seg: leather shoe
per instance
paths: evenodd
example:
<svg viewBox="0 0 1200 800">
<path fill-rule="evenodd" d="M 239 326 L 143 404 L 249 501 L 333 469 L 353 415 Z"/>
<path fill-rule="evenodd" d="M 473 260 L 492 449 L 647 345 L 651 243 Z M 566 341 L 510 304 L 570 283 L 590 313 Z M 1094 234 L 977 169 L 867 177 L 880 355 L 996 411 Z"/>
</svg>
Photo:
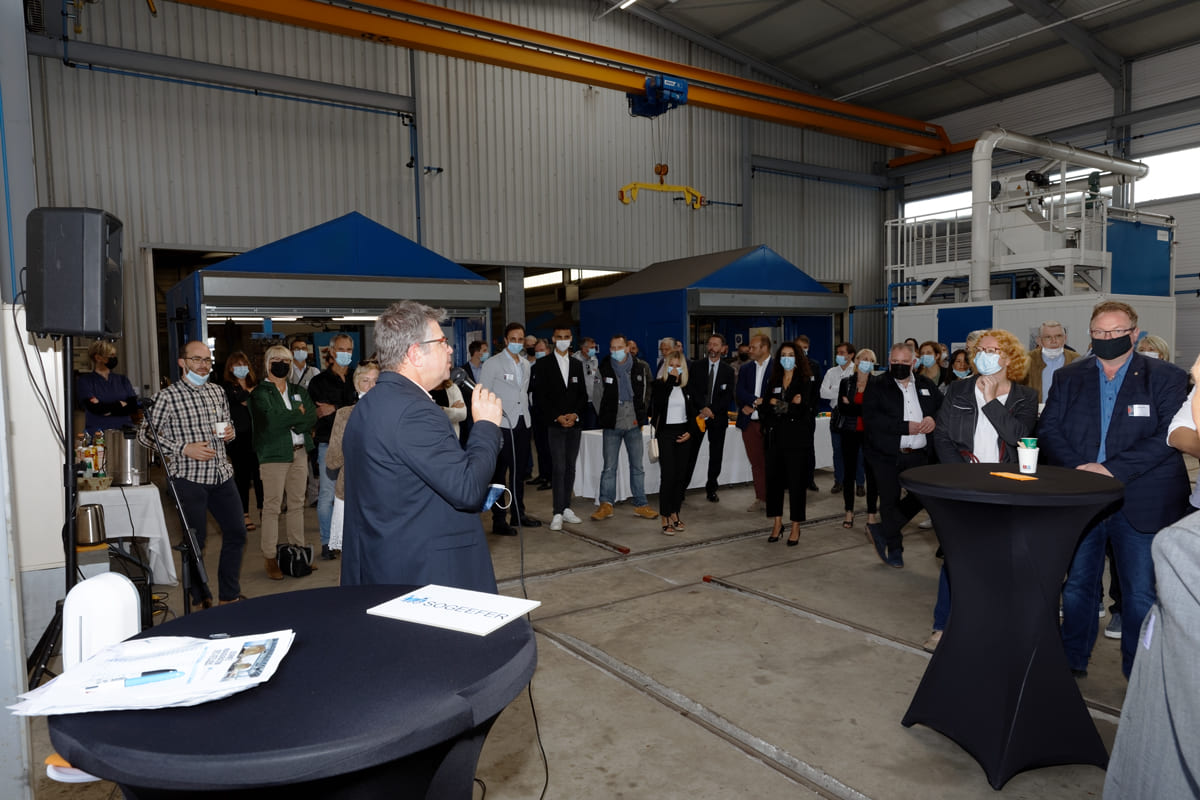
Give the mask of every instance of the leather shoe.
<svg viewBox="0 0 1200 800">
<path fill-rule="evenodd" d="M 709 491 L 706 493 L 706 497 L 709 502 L 717 503 L 720 502 L 719 497 L 716 491 Z"/>
<path fill-rule="evenodd" d="M 536 528 L 542 525 L 541 521 L 531 516 L 524 516 L 513 520 L 514 525 L 519 521 L 520 527 Z"/>
<path fill-rule="evenodd" d="M 611 518 L 614 514 L 613 504 L 606 502 L 600 504 L 599 508 L 591 516 L 592 521 L 600 521 Z"/>
<path fill-rule="evenodd" d="M 498 520 L 493 522 L 492 528 L 491 532 L 495 535 L 502 536 L 516 536 L 518 532 L 502 520 Z"/>
<path fill-rule="evenodd" d="M 836 482 L 836 480 L 831 489 L 831 494 L 837 494 L 843 490 L 843 486 L 841 482 Z"/>
<path fill-rule="evenodd" d="M 881 561 L 888 565 L 887 545 L 880 526 L 878 523 L 868 523 L 866 527 L 869 536 L 876 552 Z"/>
<path fill-rule="evenodd" d="M 865 487 L 859 484 L 856 488 L 856 497 L 865 497 L 866 494 Z"/>
<path fill-rule="evenodd" d="M 819 488 L 815 482 L 810 482 L 809 487 L 808 485 L 808 490 L 811 491 L 820 492 Z"/>
<path fill-rule="evenodd" d="M 539 484 L 544 482 L 548 482 L 548 479 L 539 476 L 537 477 L 532 477 L 525 481 L 526 484 L 529 485 Z"/>
<path fill-rule="evenodd" d="M 283 574 L 276 558 L 267 558 L 265 561 L 265 567 L 267 575 L 271 580 L 283 580 Z"/>
<path fill-rule="evenodd" d="M 885 562 L 888 566 L 899 569 L 904 567 L 904 565 L 901 551 L 889 548 L 887 557 L 885 558 Z"/>
<path fill-rule="evenodd" d="M 536 487 L 537 491 L 543 491 L 552 489 L 552 483 L 548 480 L 537 482 Z"/>
</svg>

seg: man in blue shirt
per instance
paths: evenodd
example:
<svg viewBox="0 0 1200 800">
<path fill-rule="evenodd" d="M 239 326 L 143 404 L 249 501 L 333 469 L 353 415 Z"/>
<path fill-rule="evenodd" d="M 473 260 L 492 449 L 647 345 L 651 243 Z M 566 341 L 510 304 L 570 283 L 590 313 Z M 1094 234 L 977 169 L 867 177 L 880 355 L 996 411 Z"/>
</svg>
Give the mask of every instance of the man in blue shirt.
<svg viewBox="0 0 1200 800">
<path fill-rule="evenodd" d="M 1099 625 L 1096 609 L 1099 604 L 1106 543 L 1111 542 L 1118 569 L 1123 605 L 1122 670 L 1129 677 L 1143 620 L 1155 600 L 1155 582 L 1151 545 L 1156 532 L 1178 520 L 1188 511 L 1189 482 L 1181 454 L 1166 443 L 1170 422 L 1186 396 L 1187 374 L 1172 363 L 1146 358 L 1132 349 L 1139 333 L 1136 311 L 1126 303 L 1106 301 L 1094 306 L 1090 324 L 1092 354 L 1056 371 L 1039 427 L 1039 446 L 1047 463 L 1114 477 L 1126 484 L 1123 503 L 1085 533 L 1076 551 L 1063 592 L 1062 638 L 1069 665 L 1076 676 L 1084 678 Z"/>
</svg>

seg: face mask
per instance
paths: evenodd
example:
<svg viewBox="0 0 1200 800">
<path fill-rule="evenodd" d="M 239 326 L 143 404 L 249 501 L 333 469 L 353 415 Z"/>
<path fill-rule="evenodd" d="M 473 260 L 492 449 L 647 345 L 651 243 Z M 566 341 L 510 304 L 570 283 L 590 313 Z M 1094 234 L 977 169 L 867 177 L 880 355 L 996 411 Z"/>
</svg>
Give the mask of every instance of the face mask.
<svg viewBox="0 0 1200 800">
<path fill-rule="evenodd" d="M 976 353 L 974 364 L 978 372 L 982 375 L 991 375 L 999 372 L 1001 368 L 999 362 L 1001 356 L 997 353 L 989 353 L 981 351 Z"/>
<path fill-rule="evenodd" d="M 547 355 L 548 354 L 544 351 L 537 351 L 539 352 L 535 352 L 534 357 L 535 355 L 535 360 L 537 359 L 541 359 Z"/>
<path fill-rule="evenodd" d="M 1049 360 L 1055 360 L 1059 358 L 1063 355 L 1064 349 L 1063 347 L 1053 348 L 1042 347 L 1043 358 Z"/>
<path fill-rule="evenodd" d="M 555 348 L 561 353 L 566 353 L 570 348 L 572 342 L 568 339 L 569 340 L 559 340 L 555 342 Z"/>
<path fill-rule="evenodd" d="M 285 362 L 278 361 L 272 363 L 270 366 L 270 373 L 275 377 L 280 378 L 284 378 L 288 376 L 290 372 L 290 365 Z"/>
<path fill-rule="evenodd" d="M 738 357 L 738 361 L 744 362 L 749 359 L 749 353 L 743 353 L 739 352 Z"/>
<path fill-rule="evenodd" d="M 512 342 L 507 344 L 507 350 L 513 355 L 520 355 L 524 348 L 523 344 L 518 342 Z"/>
<path fill-rule="evenodd" d="M 243 379 L 247 377 L 249 372 L 249 367 L 245 365 L 240 365 L 232 367 L 232 372 L 236 378 Z"/>
<path fill-rule="evenodd" d="M 194 385 L 198 387 L 205 385 L 208 379 L 209 375 L 200 375 L 188 369 L 185 372 L 185 377 Z"/>
<path fill-rule="evenodd" d="M 779 358 L 780 366 L 785 370 L 790 370 L 794 369 L 796 360 L 794 356 L 783 356 Z"/>
<path fill-rule="evenodd" d="M 594 358 L 597 352 L 597 348 L 593 347 L 587 349 L 586 353 L 589 358 Z"/>
<path fill-rule="evenodd" d="M 626 350 L 622 349 L 617 350 L 612 350 L 611 355 L 612 359 L 619 363 L 624 361 L 626 357 Z"/>
<path fill-rule="evenodd" d="M 1145 351 L 1138 351 L 1144 356 L 1148 358 L 1158 359 L 1162 358 L 1158 352 L 1150 350 Z"/>
<path fill-rule="evenodd" d="M 107 359 L 105 363 L 106 367 L 110 370 L 115 369 L 118 363 L 118 359 L 114 356 Z"/>
<path fill-rule="evenodd" d="M 347 367 L 352 363 L 353 355 L 352 353 L 342 352 L 335 352 L 335 362 L 338 366 Z"/>
<path fill-rule="evenodd" d="M 894 379 L 902 381 L 911 377 L 912 371 L 912 366 L 908 364 L 889 364 L 889 373 Z"/>
<path fill-rule="evenodd" d="M 930 354 L 920 355 L 920 364 L 923 368 L 927 368 L 932 367 L 935 361 L 935 356 Z"/>
<path fill-rule="evenodd" d="M 965 379 L 971 376 L 971 372 L 968 370 L 959 370 L 955 369 L 953 371 L 956 377 L 960 379 Z"/>
<path fill-rule="evenodd" d="M 1103 360 L 1112 360 L 1118 358 L 1128 352 L 1132 347 L 1132 342 L 1129 336 L 1125 335 L 1114 339 L 1092 339 L 1092 351 L 1099 358 Z"/>
<path fill-rule="evenodd" d="M 836 364 L 840 367 L 844 367 L 848 360 L 846 356 L 841 355 L 837 355 L 835 358 Z"/>
<path fill-rule="evenodd" d="M 802 352 L 805 357 L 807 357 L 809 350 L 808 352 L 808 348 L 802 348 Z"/>
<path fill-rule="evenodd" d="M 356 394 L 358 399 L 360 399 L 364 396 L 365 392 L 363 391 L 357 391 Z"/>
<path fill-rule="evenodd" d="M 479 353 L 479 358 L 481 363 L 485 362 L 489 357 L 490 353 L 486 352 Z"/>
<path fill-rule="evenodd" d="M 875 365 L 874 361 L 863 360 L 858 363 L 858 370 L 863 373 L 869 374 L 873 372 Z"/>
<path fill-rule="evenodd" d="M 304 362 L 307 358 L 308 353 L 307 350 L 302 350 L 298 349 L 293 351 L 293 357 L 295 361 L 300 362 Z"/>
</svg>

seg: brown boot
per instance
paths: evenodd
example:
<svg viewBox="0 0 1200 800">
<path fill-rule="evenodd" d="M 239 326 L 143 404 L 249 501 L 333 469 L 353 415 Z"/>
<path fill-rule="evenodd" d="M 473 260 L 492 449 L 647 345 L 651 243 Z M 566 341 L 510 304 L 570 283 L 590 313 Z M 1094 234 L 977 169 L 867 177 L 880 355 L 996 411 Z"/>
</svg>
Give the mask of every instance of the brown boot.
<svg viewBox="0 0 1200 800">
<path fill-rule="evenodd" d="M 597 521 L 605 520 L 613 516 L 614 512 L 612 504 L 604 501 L 600 506 L 598 510 L 591 515 L 591 519 Z"/>
<path fill-rule="evenodd" d="M 283 580 L 284 576 L 280 568 L 276 558 L 265 558 L 265 566 L 268 577 L 273 580 Z"/>
</svg>

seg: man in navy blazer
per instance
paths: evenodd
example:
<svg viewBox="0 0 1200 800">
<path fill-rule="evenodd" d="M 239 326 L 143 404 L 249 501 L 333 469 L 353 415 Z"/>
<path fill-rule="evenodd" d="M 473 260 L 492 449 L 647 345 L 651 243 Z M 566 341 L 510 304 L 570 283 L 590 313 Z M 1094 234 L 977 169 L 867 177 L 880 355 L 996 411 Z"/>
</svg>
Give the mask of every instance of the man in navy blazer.
<svg viewBox="0 0 1200 800">
<path fill-rule="evenodd" d="M 1111 541 L 1119 575 L 1122 595 L 1122 670 L 1129 677 L 1143 620 L 1156 598 L 1151 546 L 1155 532 L 1177 521 L 1188 511 L 1189 482 L 1181 454 L 1167 444 L 1169 424 L 1186 397 L 1187 374 L 1172 363 L 1146 358 L 1132 349 L 1139 335 L 1136 311 L 1128 304 L 1107 300 L 1094 307 L 1090 324 L 1093 354 L 1060 368 L 1055 374 L 1039 426 L 1040 458 L 1047 463 L 1115 477 L 1126 485 L 1123 503 L 1085 533 L 1077 548 L 1063 591 L 1062 639 L 1070 667 L 1077 677 L 1084 677 L 1097 631 L 1106 542 Z"/>
<path fill-rule="evenodd" d="M 698 458 L 698 454 L 705 435 L 709 444 L 706 489 L 706 496 L 709 502 L 720 502 L 717 492 L 718 480 L 722 466 L 725 439 L 728 427 L 728 412 L 733 403 L 736 377 L 733 368 L 721 359 L 727 347 L 723 334 L 714 332 L 709 338 L 706 347 L 706 358 L 696 360 L 689 367 L 691 377 L 687 390 L 692 393 L 701 417 L 705 419 L 705 433 L 696 438 L 690 454 L 687 472 L 689 486 Z"/>
<path fill-rule="evenodd" d="M 375 342 L 382 372 L 375 387 L 357 403 L 344 432 L 345 512 L 341 585 L 400 584 L 426 585 L 430 583 L 493 593 L 497 590 L 491 559 L 480 517 L 500 447 L 501 404 L 494 394 L 477 385 L 472 396 L 473 431 L 465 449 L 460 446 L 447 417 L 428 392 L 449 378 L 452 350 L 440 327 L 446 312 L 406 300 L 394 304 L 376 321 Z"/>
<path fill-rule="evenodd" d="M 589 400 L 582 362 L 571 355 L 572 330 L 567 326 L 555 326 L 553 333 L 554 350 L 552 355 L 538 360 L 532 368 L 531 385 L 534 412 L 541 417 L 540 422 L 546 429 L 550 452 L 553 513 L 550 530 L 561 531 L 563 523 L 576 524 L 583 522 L 570 507 L 578 455 L 581 443 L 582 422 Z"/>
<path fill-rule="evenodd" d="M 742 431 L 744 447 L 751 467 L 756 499 L 746 512 L 760 512 L 765 510 L 766 483 L 764 447 L 758 409 L 763 401 L 762 394 L 771 373 L 771 340 L 767 335 L 757 334 L 751 338 L 749 346 L 750 360 L 742 367 L 737 376 L 735 395 L 738 411 L 736 426 Z"/>
</svg>

